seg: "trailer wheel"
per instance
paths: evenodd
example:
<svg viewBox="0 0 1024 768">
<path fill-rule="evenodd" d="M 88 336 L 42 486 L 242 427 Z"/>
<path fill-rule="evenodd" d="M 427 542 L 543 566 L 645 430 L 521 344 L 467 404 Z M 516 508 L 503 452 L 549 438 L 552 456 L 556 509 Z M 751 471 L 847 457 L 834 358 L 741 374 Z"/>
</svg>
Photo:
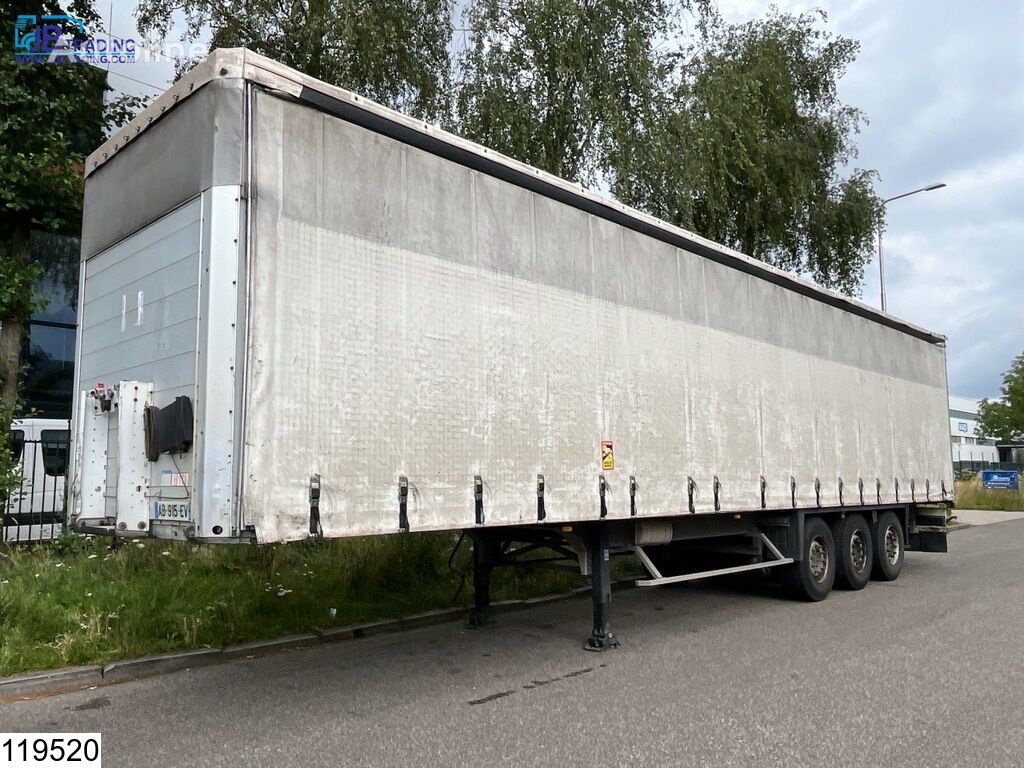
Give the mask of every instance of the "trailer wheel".
<svg viewBox="0 0 1024 768">
<path fill-rule="evenodd" d="M 837 555 L 836 584 L 846 589 L 859 590 L 866 586 L 872 574 L 874 555 L 873 541 L 870 530 L 863 516 L 859 514 L 851 514 L 842 519 L 837 520 L 833 530 Z"/>
<path fill-rule="evenodd" d="M 879 515 L 875 528 L 874 543 L 874 565 L 872 573 L 872 577 L 877 580 L 890 581 L 897 579 L 903 568 L 905 552 L 905 547 L 902 527 L 896 514 L 890 510 Z"/>
<path fill-rule="evenodd" d="M 833 536 L 829 527 L 820 517 L 807 517 L 804 526 L 801 559 L 789 566 L 785 567 L 782 577 L 784 588 L 795 598 L 815 602 L 825 599 L 831 591 L 836 575 L 836 554 Z"/>
</svg>

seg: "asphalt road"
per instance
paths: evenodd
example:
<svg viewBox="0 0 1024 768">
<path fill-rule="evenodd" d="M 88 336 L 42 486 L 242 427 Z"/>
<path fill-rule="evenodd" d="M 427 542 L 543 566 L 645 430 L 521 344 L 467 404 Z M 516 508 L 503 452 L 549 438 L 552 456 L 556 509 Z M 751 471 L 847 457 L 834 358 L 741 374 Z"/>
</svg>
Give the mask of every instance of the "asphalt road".
<svg viewBox="0 0 1024 768">
<path fill-rule="evenodd" d="M 1024 766 L 1024 526 L 1024 520 L 976 527 L 952 535 L 950 555 L 910 554 L 902 577 L 892 584 L 871 583 L 864 592 L 835 592 L 822 604 L 786 602 L 769 586 L 704 583 L 615 594 L 612 625 L 624 642 L 620 650 L 594 655 L 580 649 L 589 621 L 589 602 L 585 598 L 499 617 L 497 627 L 475 632 L 450 624 L 31 701 L 0 705 L 0 731 L 102 731 L 106 767 L 255 766 L 296 767 L 366 765 L 637 765 Z"/>
</svg>

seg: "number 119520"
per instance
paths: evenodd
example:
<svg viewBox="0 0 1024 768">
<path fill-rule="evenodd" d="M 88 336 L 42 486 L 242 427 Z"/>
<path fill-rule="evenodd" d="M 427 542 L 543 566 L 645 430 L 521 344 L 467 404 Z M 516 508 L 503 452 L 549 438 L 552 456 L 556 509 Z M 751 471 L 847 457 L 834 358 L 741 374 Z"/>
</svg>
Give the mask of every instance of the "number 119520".
<svg viewBox="0 0 1024 768">
<path fill-rule="evenodd" d="M 101 764 L 101 735 L 97 733 L 74 734 L 66 733 L 0 733 L 0 766 L 15 768 L 52 768 L 70 766 L 78 766 L 82 768 L 99 768 Z"/>
</svg>

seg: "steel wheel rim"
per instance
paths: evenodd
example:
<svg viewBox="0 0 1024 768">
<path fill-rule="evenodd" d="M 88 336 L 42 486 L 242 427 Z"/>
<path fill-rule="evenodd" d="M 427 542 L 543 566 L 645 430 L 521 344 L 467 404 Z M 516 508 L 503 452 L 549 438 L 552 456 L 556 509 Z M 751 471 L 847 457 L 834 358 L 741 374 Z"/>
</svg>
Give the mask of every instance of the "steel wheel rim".
<svg viewBox="0 0 1024 768">
<path fill-rule="evenodd" d="M 895 566 L 899 560 L 900 552 L 900 537 L 898 528 L 895 524 L 891 524 L 885 529 L 884 540 L 884 545 L 886 558 L 889 564 Z"/>
<path fill-rule="evenodd" d="M 849 547 L 850 562 L 856 572 L 862 572 L 866 569 L 867 561 L 867 540 L 862 530 L 855 530 L 850 538 Z"/>
<path fill-rule="evenodd" d="M 818 583 L 822 583 L 827 575 L 829 564 L 829 554 L 823 538 L 819 536 L 812 539 L 809 549 L 808 558 L 808 564 L 811 576 Z"/>
</svg>

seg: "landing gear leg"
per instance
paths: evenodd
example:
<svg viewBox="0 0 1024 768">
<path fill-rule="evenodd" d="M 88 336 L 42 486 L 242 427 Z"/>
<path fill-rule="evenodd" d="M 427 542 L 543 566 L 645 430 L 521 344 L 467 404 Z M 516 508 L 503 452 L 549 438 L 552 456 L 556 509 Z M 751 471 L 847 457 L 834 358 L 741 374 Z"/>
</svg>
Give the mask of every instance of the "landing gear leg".
<svg viewBox="0 0 1024 768">
<path fill-rule="evenodd" d="M 609 629 L 609 621 L 611 589 L 610 578 L 608 536 L 607 527 L 604 523 L 595 523 L 588 535 L 588 553 L 590 561 L 590 568 L 593 604 L 593 634 L 585 641 L 584 649 L 599 652 L 618 647 L 619 643 Z"/>
</svg>

